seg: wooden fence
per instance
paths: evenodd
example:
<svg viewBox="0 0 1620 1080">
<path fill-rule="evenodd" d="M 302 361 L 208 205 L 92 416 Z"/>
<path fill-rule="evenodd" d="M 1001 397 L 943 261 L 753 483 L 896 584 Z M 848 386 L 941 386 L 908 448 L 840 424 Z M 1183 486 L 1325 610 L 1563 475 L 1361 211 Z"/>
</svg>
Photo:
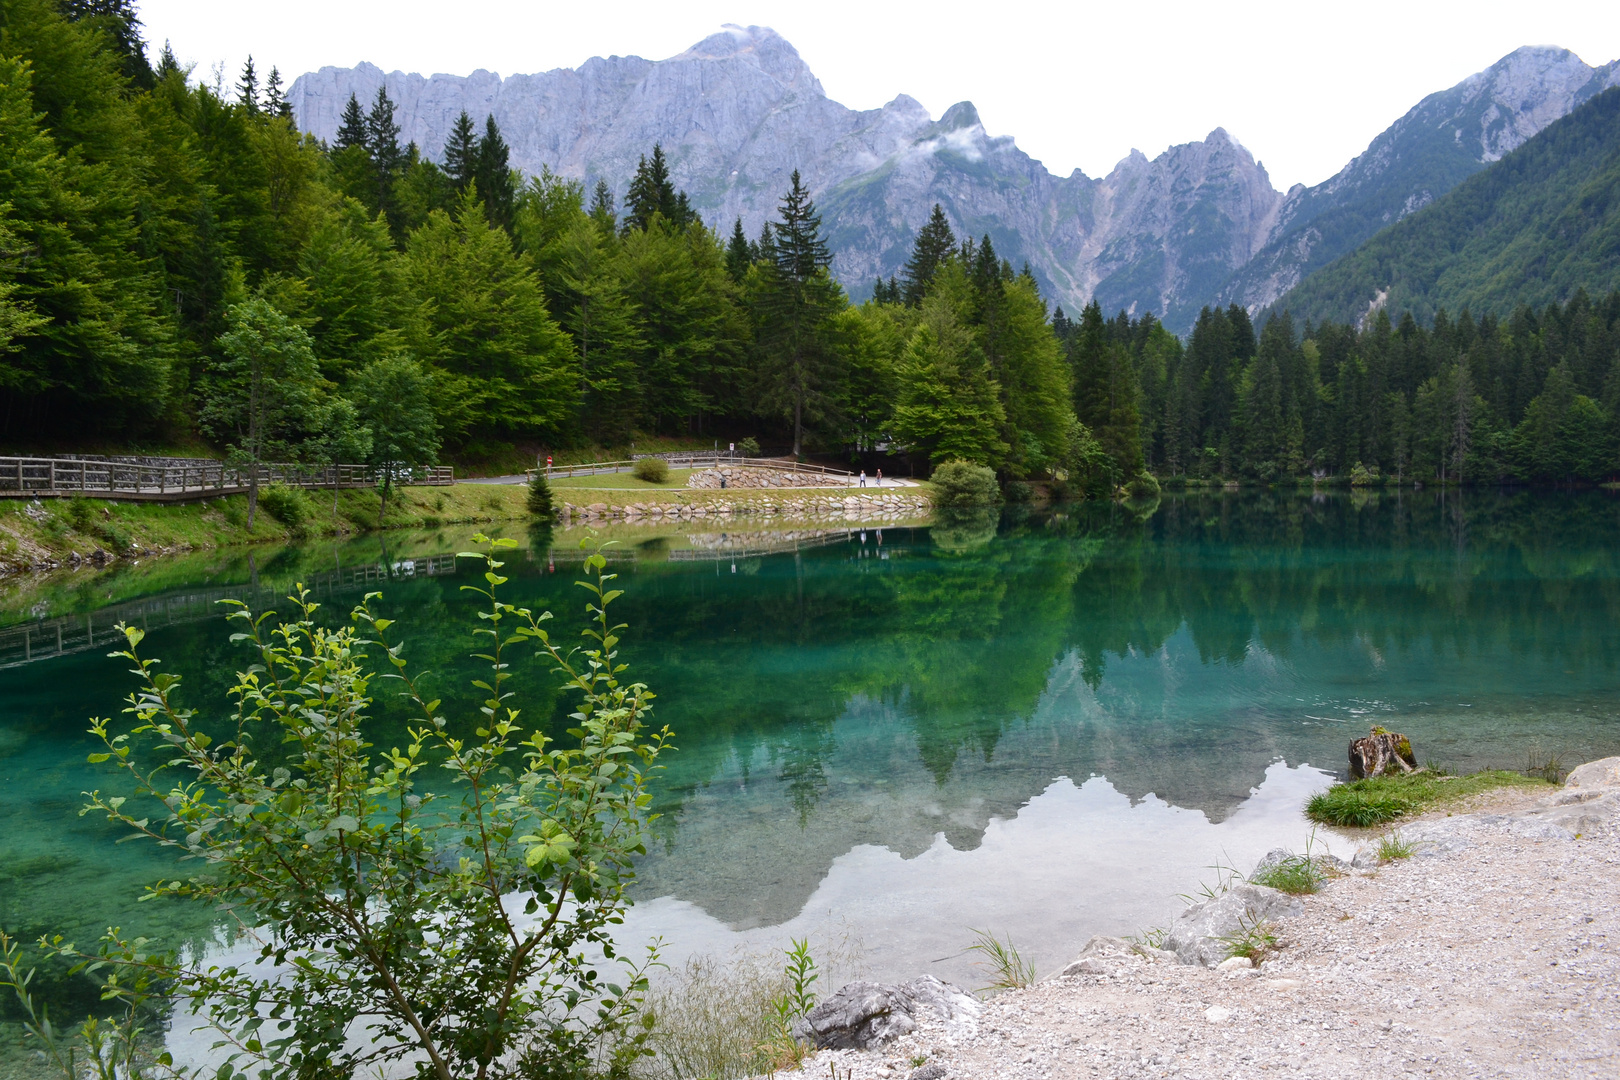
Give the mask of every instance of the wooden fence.
<svg viewBox="0 0 1620 1080">
<path fill-rule="evenodd" d="M 799 473 L 853 477 L 849 471 L 815 464 L 775 459 L 746 458 L 723 453 L 717 454 L 711 452 L 646 455 L 630 460 L 554 466 L 544 469 L 548 477 L 555 478 L 629 472 L 638 460 L 651 457 L 662 458 L 673 468 L 705 469 L 726 466 L 740 466 L 771 469 Z M 537 470 L 527 470 L 530 475 Z"/>
<path fill-rule="evenodd" d="M 379 472 L 368 466 L 346 465 L 315 467 L 270 462 L 252 469 L 215 461 L 154 461 L 66 458 L 0 457 L 0 497 L 44 498 L 83 496 L 136 500 L 185 501 L 247 491 L 254 472 L 261 486 L 276 482 L 304 488 L 360 488 L 376 486 Z M 392 469 L 394 482 L 403 486 L 446 486 L 455 483 L 451 466 L 403 466 Z"/>
</svg>

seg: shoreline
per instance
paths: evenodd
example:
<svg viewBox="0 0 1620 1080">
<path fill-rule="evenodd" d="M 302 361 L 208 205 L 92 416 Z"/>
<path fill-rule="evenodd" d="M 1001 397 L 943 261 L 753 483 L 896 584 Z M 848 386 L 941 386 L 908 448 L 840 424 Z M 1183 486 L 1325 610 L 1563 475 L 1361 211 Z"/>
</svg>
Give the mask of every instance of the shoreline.
<svg viewBox="0 0 1620 1080">
<path fill-rule="evenodd" d="M 1396 830 L 1416 848 L 1410 857 L 1379 863 L 1372 830 L 1345 830 L 1346 839 L 1365 838 L 1353 865 L 1275 918 L 1277 944 L 1256 969 L 1228 960 L 1225 969 L 1176 962 L 1175 955 L 1119 939 L 1093 938 L 1075 963 L 1026 989 L 1006 991 L 979 1003 L 959 1001 L 953 1016 L 919 1011 L 917 1030 L 870 1050 L 819 1050 L 788 1076 L 927 1080 L 1097 1078 L 1156 1078 L 1444 1076 L 1613 1077 L 1620 1057 L 1620 758 L 1609 758 L 1571 774 L 1570 786 L 1539 797 L 1523 790 L 1482 794 L 1470 807 L 1441 810 L 1404 822 Z"/>
</svg>

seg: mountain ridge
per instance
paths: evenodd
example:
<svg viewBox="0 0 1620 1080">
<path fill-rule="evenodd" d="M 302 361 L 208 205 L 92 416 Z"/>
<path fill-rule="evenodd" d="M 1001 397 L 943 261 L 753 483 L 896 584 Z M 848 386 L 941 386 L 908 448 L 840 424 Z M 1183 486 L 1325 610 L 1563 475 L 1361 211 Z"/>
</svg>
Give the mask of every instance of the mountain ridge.
<svg viewBox="0 0 1620 1080">
<path fill-rule="evenodd" d="M 935 119 L 919 101 L 901 93 L 877 109 L 853 110 L 831 99 L 791 44 L 768 27 L 730 25 L 666 60 L 611 56 L 531 75 L 386 73 L 369 63 L 300 75 L 287 95 L 302 129 L 332 139 L 351 92 L 366 102 L 386 85 L 404 136 L 436 161 L 457 113 L 494 114 L 511 149 L 512 165 L 532 175 L 544 168 L 589 185 L 602 178 L 621 196 L 639 157 L 661 142 L 676 180 L 705 219 L 724 232 L 738 216 L 752 235 L 771 216 L 791 172 L 799 169 L 821 208 L 834 254 L 834 271 L 858 300 L 876 278 L 898 273 L 933 203 L 939 202 L 958 235 L 990 236 L 999 253 L 1017 265 L 1027 261 L 1050 299 L 1072 310 L 1095 298 L 1107 311 L 1157 312 L 1174 332 L 1186 332 L 1204 304 L 1236 302 L 1256 313 L 1318 266 L 1357 246 L 1394 199 L 1405 213 L 1440 195 L 1485 164 L 1483 157 L 1518 143 L 1573 107 L 1585 84 L 1620 78 L 1620 64 L 1592 69 L 1566 50 L 1528 46 L 1452 88 L 1427 97 L 1324 184 L 1278 192 L 1253 154 L 1222 128 L 1149 158 L 1135 149 L 1102 177 L 1053 174 L 1006 135 L 990 136 L 971 102 L 957 102 Z M 1448 94 L 1477 109 L 1483 150 L 1434 162 L 1434 139 L 1417 138 L 1420 111 Z"/>
</svg>

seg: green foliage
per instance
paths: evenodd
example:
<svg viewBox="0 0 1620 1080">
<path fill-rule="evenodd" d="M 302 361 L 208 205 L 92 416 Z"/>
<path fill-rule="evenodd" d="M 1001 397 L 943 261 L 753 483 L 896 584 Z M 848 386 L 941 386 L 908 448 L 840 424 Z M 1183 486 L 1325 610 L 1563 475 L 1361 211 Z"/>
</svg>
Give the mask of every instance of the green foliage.
<svg viewBox="0 0 1620 1080">
<path fill-rule="evenodd" d="M 936 491 L 936 504 L 942 507 L 964 507 L 994 505 L 1000 501 L 1000 491 L 993 471 L 987 467 L 963 460 L 949 460 L 937 467 L 929 479 Z"/>
<path fill-rule="evenodd" d="M 651 483 L 660 484 L 666 483 L 670 472 L 668 463 L 664 458 L 650 457 L 645 457 L 637 460 L 632 468 L 632 473 L 637 479 Z"/>
<path fill-rule="evenodd" d="M 1217 938 L 1227 949 L 1228 957 L 1241 957 L 1250 959 L 1256 966 L 1279 945 L 1275 923 L 1245 915 L 1240 917 L 1238 928 L 1233 934 Z"/>
<path fill-rule="evenodd" d="M 1264 868 L 1249 877 L 1252 883 L 1275 889 L 1293 895 L 1305 895 L 1317 893 L 1326 882 L 1327 876 L 1317 860 L 1307 855 L 1292 855 Z"/>
<path fill-rule="evenodd" d="M 91 727 L 105 747 L 90 760 L 113 763 L 134 787 L 129 796 L 90 794 L 91 807 L 136 835 L 206 862 L 207 875 L 157 882 L 151 894 L 228 905 L 253 922 L 262 968 L 201 967 L 110 931 L 97 957 L 56 941 L 51 951 L 99 967 L 111 998 L 133 1003 L 146 984 L 159 979 L 227 1039 L 243 1069 L 264 1077 L 337 1075 L 413 1062 L 427 1076 L 573 1076 L 598 1071 L 620 1074 L 647 1051 L 648 1029 L 634 1018 L 646 989 L 645 967 L 621 956 L 610 932 L 622 919 L 635 856 L 645 852 L 647 778 L 670 736 L 648 730 L 652 693 L 625 681 L 609 607 L 618 594 L 599 551 L 586 557 L 589 624 L 583 650 L 556 643 L 542 624 L 551 617 L 501 602 L 500 552 L 515 543 L 498 539 L 484 554 L 484 585 L 464 587 L 484 598 L 482 703 L 463 718 L 425 698 L 372 594 L 351 614 L 352 625 L 326 628 L 302 588 L 292 598 L 293 618 L 282 623 L 238 605 L 232 617 L 256 661 L 231 689 L 232 710 L 222 724 L 178 703 L 179 681 L 141 654 L 142 631 L 123 628 L 140 686 L 128 701 L 133 728 L 119 733 L 103 719 Z M 511 655 L 526 646 L 545 656 L 580 698 L 564 741 L 522 726 L 512 687 Z M 362 734 L 377 679 L 394 680 L 416 715 L 403 748 L 375 752 Z M 448 772 L 450 792 L 428 789 L 424 768 Z M 154 749 L 186 778 L 147 770 Z M 624 969 L 622 981 L 597 977 L 602 965 Z M 513 919 L 507 905 L 515 892 L 524 918 Z M 371 1037 L 349 1040 L 359 1022 Z"/>
<path fill-rule="evenodd" d="M 984 930 L 971 930 L 977 940 L 967 947 L 967 951 L 979 953 L 982 958 L 976 965 L 987 971 L 990 981 L 982 990 L 992 991 L 1021 989 L 1033 985 L 1036 980 L 1036 970 L 1033 962 L 1023 959 L 1009 937 L 1003 940 Z"/>
<path fill-rule="evenodd" d="M 1571 111 L 1506 156 L 1467 179 L 1429 205 L 1374 236 L 1360 248 L 1311 274 L 1275 304 L 1313 322 L 1360 319 L 1380 291 L 1389 310 L 1409 311 L 1426 322 L 1442 311 L 1468 310 L 1506 315 L 1518 305 L 1564 301 L 1580 288 L 1601 292 L 1620 287 L 1620 216 L 1611 194 L 1620 183 L 1620 88 L 1613 87 Z"/>
<path fill-rule="evenodd" d="M 1161 486 L 1155 477 L 1148 473 L 1141 473 L 1129 480 L 1125 486 L 1129 495 L 1135 498 L 1155 498 L 1161 494 Z"/>
<path fill-rule="evenodd" d="M 300 532 L 311 514 L 308 497 L 302 489 L 275 483 L 263 489 L 259 495 L 259 505 L 283 524 L 295 532 Z"/>
<path fill-rule="evenodd" d="M 935 286 L 922 303 L 917 322 L 899 366 L 901 389 L 894 411 L 892 428 L 899 441 L 939 459 L 959 459 L 991 466 L 1010 449 L 1002 437 L 1006 413 L 983 350 L 964 317 L 971 297 L 967 276 L 956 260 L 949 260 L 935 276 Z"/>
<path fill-rule="evenodd" d="M 1414 773 L 1373 777 L 1335 785 L 1311 797 L 1306 807 L 1306 816 L 1325 825 L 1369 827 L 1385 824 L 1398 818 L 1496 788 L 1546 784 L 1546 779 L 1500 770 L 1487 770 L 1465 776 L 1453 777 L 1426 770 Z"/>
<path fill-rule="evenodd" d="M 1023 481 L 1015 480 L 1007 482 L 1003 487 L 1002 494 L 1004 501 L 1010 504 L 1021 504 L 1031 502 L 1034 492 L 1030 484 Z"/>
<path fill-rule="evenodd" d="M 743 457 L 752 458 L 758 458 L 761 452 L 761 447 L 757 440 L 750 436 L 740 440 L 737 444 L 737 453 Z"/>
<path fill-rule="evenodd" d="M 538 522 L 547 523 L 554 522 L 557 517 L 557 508 L 551 488 L 544 471 L 537 468 L 529 477 L 526 507 L 529 515 Z"/>
<path fill-rule="evenodd" d="M 1405 840 L 1397 830 L 1377 840 L 1377 857 L 1382 862 L 1396 861 L 1412 857 L 1416 851 L 1415 843 Z"/>
</svg>

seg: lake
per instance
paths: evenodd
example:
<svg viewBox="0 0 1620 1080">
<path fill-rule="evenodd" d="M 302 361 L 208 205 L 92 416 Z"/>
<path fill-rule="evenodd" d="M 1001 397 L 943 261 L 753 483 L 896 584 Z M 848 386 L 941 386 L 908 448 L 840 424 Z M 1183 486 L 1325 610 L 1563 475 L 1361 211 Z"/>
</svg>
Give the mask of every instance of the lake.
<svg viewBox="0 0 1620 1080">
<path fill-rule="evenodd" d="M 775 948 L 791 936 L 849 944 L 879 978 L 931 973 L 977 986 L 965 947 L 975 927 L 1010 936 L 1045 974 L 1068 960 L 1091 933 L 1129 933 L 1167 922 L 1217 864 L 1246 870 L 1271 846 L 1350 848 L 1342 838 L 1312 832 L 1299 806 L 1345 768 L 1347 742 L 1377 723 L 1410 734 L 1419 759 L 1465 770 L 1561 755 L 1566 766 L 1620 750 L 1620 502 L 1608 493 L 1409 492 L 1168 495 L 1162 502 L 962 514 L 929 527 L 853 530 L 740 522 L 611 531 L 632 673 L 658 693 L 656 716 L 678 733 L 657 788 L 656 842 L 642 863 L 626 939 L 664 938 L 672 964 L 695 952 Z M 135 904 L 142 883 L 175 870 L 164 857 L 78 812 L 85 789 L 118 783 L 105 766 L 86 765 L 88 716 L 116 715 L 130 680 L 104 644 L 117 618 L 149 627 L 145 650 L 185 677 L 187 702 L 216 708 L 244 652 L 231 644 L 215 600 L 229 595 L 267 604 L 302 580 L 335 612 L 380 589 L 415 662 L 435 671 L 435 692 L 472 710 L 472 602 L 460 589 L 479 569 L 452 556 L 468 539 L 449 532 L 151 561 L 103 573 L 12 583 L 0 602 L 0 927 L 24 939 L 58 931 L 85 945 L 111 924 L 178 944 L 210 938 L 209 912 L 174 904 Z M 580 625 L 578 530 L 538 536 L 510 558 L 509 600 L 556 612 L 559 626 Z M 555 724 L 565 710 L 544 664 L 518 665 L 525 715 Z M 46 972 L 43 987 L 60 1021 L 91 1006 L 89 988 Z M 401 718 L 382 700 L 375 723 L 382 742 Z"/>
</svg>

